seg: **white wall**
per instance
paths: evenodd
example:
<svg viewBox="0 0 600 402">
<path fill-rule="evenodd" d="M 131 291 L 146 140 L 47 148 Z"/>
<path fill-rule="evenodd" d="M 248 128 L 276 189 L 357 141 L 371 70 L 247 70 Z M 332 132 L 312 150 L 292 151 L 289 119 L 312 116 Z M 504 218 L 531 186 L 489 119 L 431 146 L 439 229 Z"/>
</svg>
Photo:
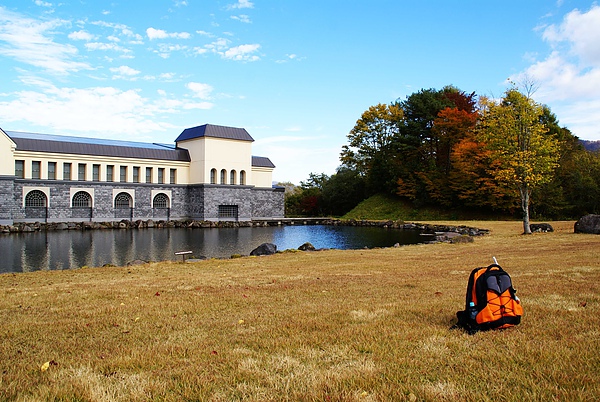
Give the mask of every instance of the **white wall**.
<svg viewBox="0 0 600 402">
<path fill-rule="evenodd" d="M 1 128 L 0 130 L 0 176 L 13 176 L 15 173 L 15 164 L 14 151 L 16 147 L 14 143 L 6 134 Z"/>
</svg>

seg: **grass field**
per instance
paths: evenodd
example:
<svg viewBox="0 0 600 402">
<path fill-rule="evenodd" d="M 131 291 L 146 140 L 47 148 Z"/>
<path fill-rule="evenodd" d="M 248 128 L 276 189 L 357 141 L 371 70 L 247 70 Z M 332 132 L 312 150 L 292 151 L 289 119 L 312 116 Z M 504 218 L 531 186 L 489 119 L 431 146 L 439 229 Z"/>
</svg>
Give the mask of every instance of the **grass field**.
<svg viewBox="0 0 600 402">
<path fill-rule="evenodd" d="M 351 251 L 285 252 L 273 256 L 201 261 L 193 263 L 167 262 L 120 268 L 95 268 L 0 275 L 0 401 L 404 401 L 438 400 L 455 401 L 600 401 L 600 235 L 573 234 L 573 222 L 552 222 L 556 232 L 521 236 L 522 222 L 446 222 L 492 229 L 490 234 L 467 244 L 414 245 L 396 248 Z M 491 264 L 493 255 L 511 275 L 525 310 L 522 324 L 512 329 L 468 335 L 459 330 L 449 330 L 463 304 L 468 274 L 475 267 Z"/>
</svg>

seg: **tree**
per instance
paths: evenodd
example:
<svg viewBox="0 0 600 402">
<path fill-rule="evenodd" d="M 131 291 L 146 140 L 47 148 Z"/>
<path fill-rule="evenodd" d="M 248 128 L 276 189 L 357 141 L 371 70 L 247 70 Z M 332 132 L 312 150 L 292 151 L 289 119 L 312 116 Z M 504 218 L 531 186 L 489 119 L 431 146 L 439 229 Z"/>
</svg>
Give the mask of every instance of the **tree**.
<svg viewBox="0 0 600 402">
<path fill-rule="evenodd" d="M 456 196 L 451 190 L 448 184 L 449 175 L 452 169 L 450 157 L 453 147 L 473 129 L 477 120 L 475 93 L 468 94 L 452 86 L 446 86 L 442 90 L 428 89 L 411 94 L 407 99 L 398 103 L 405 111 L 405 123 L 402 128 L 402 147 L 396 147 L 403 150 L 402 166 L 399 170 L 397 194 L 410 199 L 417 204 L 435 204 L 451 207 L 456 201 Z"/>
<path fill-rule="evenodd" d="M 492 153 L 492 158 L 498 161 L 498 168 L 493 172 L 497 180 L 513 184 L 519 192 L 523 217 L 523 226 L 525 235 L 531 233 L 529 222 L 530 217 L 529 210 L 532 189 L 550 180 L 553 172 L 557 165 L 559 141 L 553 136 L 547 134 L 548 128 L 542 123 L 543 107 L 513 87 L 507 90 L 503 99 L 499 103 L 484 98 L 480 134 L 487 147 Z"/>
<path fill-rule="evenodd" d="M 364 178 L 356 171 L 342 166 L 338 168 L 336 173 L 330 177 L 323 187 L 322 192 L 322 197 L 324 208 L 327 214 L 334 216 L 342 216 L 351 210 L 362 201 L 366 198 Z"/>
<path fill-rule="evenodd" d="M 403 111 L 398 105 L 391 105 L 379 104 L 370 107 L 362 115 L 348 135 L 349 144 L 343 146 L 340 158 L 343 166 L 357 172 L 365 178 L 368 186 L 375 192 L 384 191 L 389 188 L 393 191 L 396 177 L 393 171 L 393 161 L 398 156 L 393 147 L 403 121 Z"/>
</svg>

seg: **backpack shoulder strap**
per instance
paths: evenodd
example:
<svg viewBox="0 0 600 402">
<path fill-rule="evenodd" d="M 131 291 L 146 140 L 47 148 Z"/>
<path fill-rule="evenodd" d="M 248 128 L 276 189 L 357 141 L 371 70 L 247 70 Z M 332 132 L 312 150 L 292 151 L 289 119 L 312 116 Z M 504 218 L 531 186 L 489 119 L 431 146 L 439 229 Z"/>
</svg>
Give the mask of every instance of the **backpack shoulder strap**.
<svg viewBox="0 0 600 402">
<path fill-rule="evenodd" d="M 465 304 L 465 310 L 468 310 L 470 302 L 476 301 L 473 296 L 476 279 L 481 275 L 480 271 L 486 269 L 485 267 L 479 267 L 472 270 L 469 276 L 466 293 Z"/>
</svg>

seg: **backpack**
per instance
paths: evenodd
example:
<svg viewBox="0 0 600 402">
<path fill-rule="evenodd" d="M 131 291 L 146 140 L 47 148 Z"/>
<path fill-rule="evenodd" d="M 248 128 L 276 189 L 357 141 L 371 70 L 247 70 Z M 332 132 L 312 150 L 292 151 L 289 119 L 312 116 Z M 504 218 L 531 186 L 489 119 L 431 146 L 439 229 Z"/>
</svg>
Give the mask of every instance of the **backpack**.
<svg viewBox="0 0 600 402">
<path fill-rule="evenodd" d="M 470 334 L 481 330 L 500 329 L 512 327 L 520 323 L 523 309 L 514 289 L 509 274 L 499 265 L 495 263 L 485 267 L 474 268 L 469 277 L 466 295 L 465 310 L 456 312 L 458 321 L 454 327 L 465 328 Z"/>
</svg>

